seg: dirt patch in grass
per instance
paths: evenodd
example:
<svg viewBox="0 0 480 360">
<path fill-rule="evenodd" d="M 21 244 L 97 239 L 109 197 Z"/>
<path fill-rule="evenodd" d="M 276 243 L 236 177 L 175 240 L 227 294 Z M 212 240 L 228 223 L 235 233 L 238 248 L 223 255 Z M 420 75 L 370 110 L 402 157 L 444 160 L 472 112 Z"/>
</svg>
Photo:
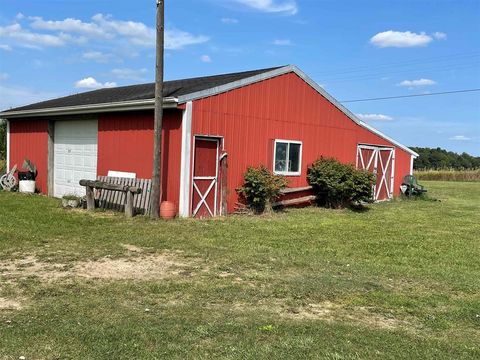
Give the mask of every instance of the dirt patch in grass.
<svg viewBox="0 0 480 360">
<path fill-rule="evenodd" d="M 18 278 L 24 278 L 34 276 L 47 280 L 55 280 L 64 277 L 68 275 L 65 264 L 55 264 L 41 261 L 36 257 L 31 255 L 20 259 L 11 260 L 7 260 L 0 262 L 0 279 L 10 280 Z"/>
<path fill-rule="evenodd" d="M 143 249 L 137 246 L 130 244 L 120 244 L 120 246 L 127 250 L 127 251 L 137 253 L 142 253 L 143 251 Z"/>
<path fill-rule="evenodd" d="M 22 304 L 18 301 L 10 299 L 0 297 L 0 311 L 3 310 L 20 310 L 23 308 Z"/>
<path fill-rule="evenodd" d="M 280 306 L 275 309 L 281 316 L 294 319 L 303 320 L 323 320 L 329 322 L 342 322 L 355 323 L 373 328 L 377 328 L 390 330 L 401 329 L 415 330 L 418 326 L 412 322 L 396 318 L 392 316 L 388 316 L 374 312 L 371 308 L 360 306 L 344 306 L 340 304 L 336 304 L 329 301 L 318 303 L 311 303 L 307 305 L 298 307 L 290 307 Z"/>
<path fill-rule="evenodd" d="M 20 259 L 6 261 L 0 262 L 0 279 L 7 281 L 30 277 L 36 277 L 46 281 L 54 281 L 62 278 L 73 277 L 79 277 L 91 279 L 120 280 L 140 280 L 161 279 L 187 273 L 192 275 L 194 266 L 193 260 L 188 262 L 176 254 L 168 253 L 132 256 L 117 259 L 106 257 L 96 260 L 79 262 L 63 263 L 51 263 L 43 261 L 34 256 L 30 256 Z M 141 249 L 135 249 L 136 255 Z M 134 252 L 133 247 L 130 251 Z"/>
<path fill-rule="evenodd" d="M 128 258 L 114 259 L 105 258 L 97 261 L 89 261 L 76 265 L 73 270 L 74 275 L 87 278 L 93 278 L 119 280 L 124 279 L 146 280 L 149 279 L 159 279 L 177 275 L 184 271 L 189 265 L 174 258 L 170 255 L 158 254 L 154 255 Z"/>
<path fill-rule="evenodd" d="M 405 330 L 414 332 L 420 328 L 420 325 L 413 321 L 409 321 L 377 313 L 372 308 L 357 306 L 348 306 L 327 301 L 298 306 L 287 304 L 286 301 L 278 300 L 273 302 L 253 304 L 243 303 L 235 303 L 232 310 L 242 312 L 257 310 L 273 313 L 284 319 L 303 321 L 307 320 L 312 321 L 323 321 L 331 323 L 354 323 L 358 325 L 373 328 L 387 330 Z"/>
</svg>

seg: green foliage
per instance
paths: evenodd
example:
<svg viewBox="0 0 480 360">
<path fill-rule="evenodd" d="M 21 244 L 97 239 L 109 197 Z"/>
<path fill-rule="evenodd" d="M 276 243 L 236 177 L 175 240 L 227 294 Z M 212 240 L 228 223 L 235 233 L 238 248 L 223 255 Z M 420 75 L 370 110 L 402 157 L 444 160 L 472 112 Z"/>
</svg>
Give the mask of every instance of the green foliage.
<svg viewBox="0 0 480 360">
<path fill-rule="evenodd" d="M 249 167 L 244 175 L 244 185 L 237 190 L 245 199 L 250 208 L 257 213 L 263 213 L 268 205 L 278 197 L 282 189 L 287 187 L 289 181 L 283 176 L 273 174 L 264 166 L 262 165 L 258 167 Z"/>
<path fill-rule="evenodd" d="M 414 169 L 428 170 L 433 169 L 439 170 L 440 169 L 453 169 L 457 170 L 474 169 L 480 168 L 480 157 L 475 157 L 465 153 L 459 154 L 439 148 L 431 148 L 411 147 L 411 149 L 419 154 L 419 156 L 414 162 Z"/>
<path fill-rule="evenodd" d="M 74 194 L 67 194 L 63 195 L 62 199 L 67 200 L 78 200 L 82 199 L 78 196 Z"/>
<path fill-rule="evenodd" d="M 307 180 L 312 187 L 317 197 L 319 204 L 329 207 L 336 208 L 348 206 L 357 204 L 361 202 L 372 202 L 372 187 L 375 181 L 375 176 L 369 172 L 364 170 L 357 170 L 350 164 L 344 164 L 333 158 L 324 158 L 322 157 L 314 162 L 308 169 L 307 176 Z"/>
<path fill-rule="evenodd" d="M 30 173 L 32 177 L 32 180 L 35 180 L 37 176 L 38 172 L 37 171 L 36 165 L 32 163 L 29 159 L 25 158 L 22 166 L 25 170 L 26 168 Z"/>
<path fill-rule="evenodd" d="M 0 121 L 0 160 L 6 160 L 6 122 L 1 120 Z"/>
</svg>

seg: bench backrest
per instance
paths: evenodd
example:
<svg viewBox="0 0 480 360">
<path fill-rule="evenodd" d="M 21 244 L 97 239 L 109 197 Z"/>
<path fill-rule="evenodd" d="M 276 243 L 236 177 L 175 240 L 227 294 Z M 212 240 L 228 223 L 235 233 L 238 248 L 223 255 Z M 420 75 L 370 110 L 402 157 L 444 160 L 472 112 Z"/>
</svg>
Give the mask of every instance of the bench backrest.
<svg viewBox="0 0 480 360">
<path fill-rule="evenodd" d="M 142 194 L 134 194 L 134 212 L 138 214 L 148 214 L 150 206 L 151 179 L 137 179 L 102 176 L 98 176 L 97 180 L 115 184 L 132 186 L 136 186 L 142 189 Z M 126 198 L 125 193 L 120 191 L 100 190 L 96 190 L 95 196 L 98 201 L 98 207 L 100 208 L 117 211 L 124 211 L 124 206 Z"/>
<path fill-rule="evenodd" d="M 414 186 L 418 185 L 416 177 L 412 175 L 406 175 L 405 177 L 404 175 L 403 183 L 413 186 Z"/>
</svg>

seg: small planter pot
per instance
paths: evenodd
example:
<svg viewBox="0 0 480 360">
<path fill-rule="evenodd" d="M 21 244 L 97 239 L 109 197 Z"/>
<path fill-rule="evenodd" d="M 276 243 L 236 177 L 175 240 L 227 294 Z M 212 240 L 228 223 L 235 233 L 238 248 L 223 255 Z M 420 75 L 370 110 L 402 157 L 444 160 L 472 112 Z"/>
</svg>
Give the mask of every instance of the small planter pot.
<svg viewBox="0 0 480 360">
<path fill-rule="evenodd" d="M 160 206 L 160 215 L 162 219 L 169 220 L 175 218 L 176 214 L 176 208 L 174 203 L 169 201 L 163 201 Z"/>
<path fill-rule="evenodd" d="M 65 208 L 77 208 L 79 205 L 79 200 L 77 199 L 62 199 L 62 206 Z"/>
<path fill-rule="evenodd" d="M 20 180 L 19 183 L 19 192 L 22 193 L 35 193 L 35 188 L 36 182 L 33 180 Z"/>
</svg>

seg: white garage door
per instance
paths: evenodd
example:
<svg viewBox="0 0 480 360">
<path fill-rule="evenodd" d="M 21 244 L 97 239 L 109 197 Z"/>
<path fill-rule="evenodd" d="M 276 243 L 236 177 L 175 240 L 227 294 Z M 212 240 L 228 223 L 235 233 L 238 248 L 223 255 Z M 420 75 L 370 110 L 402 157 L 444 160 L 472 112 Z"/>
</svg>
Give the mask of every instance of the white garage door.
<svg viewBox="0 0 480 360">
<path fill-rule="evenodd" d="M 54 146 L 54 197 L 61 197 L 68 194 L 74 194 L 78 196 L 85 196 L 85 188 L 79 185 L 79 180 L 84 179 L 96 180 L 97 171 L 97 148 L 98 124 L 96 120 L 82 120 L 80 121 L 59 121 L 55 122 Z"/>
</svg>

